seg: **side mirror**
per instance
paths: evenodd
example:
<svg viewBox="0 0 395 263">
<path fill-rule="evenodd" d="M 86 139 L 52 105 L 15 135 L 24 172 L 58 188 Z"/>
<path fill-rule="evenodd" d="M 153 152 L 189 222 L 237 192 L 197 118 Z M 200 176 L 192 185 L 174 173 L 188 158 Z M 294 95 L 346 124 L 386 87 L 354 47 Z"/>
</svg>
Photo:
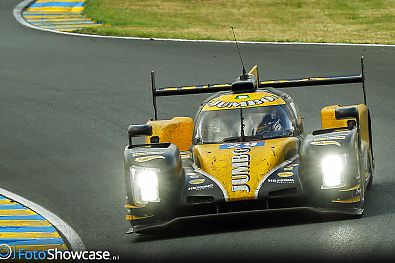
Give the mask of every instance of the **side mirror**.
<svg viewBox="0 0 395 263">
<path fill-rule="evenodd" d="M 151 136 L 152 134 L 152 126 L 147 124 L 133 124 L 135 125 L 130 125 L 128 128 L 129 146 L 130 148 L 132 145 L 132 137 L 147 136 Z"/>
<path fill-rule="evenodd" d="M 147 124 L 139 124 L 137 125 L 131 125 L 128 127 L 128 131 L 129 137 L 147 136 L 151 136 L 152 134 L 152 126 L 151 126 Z"/>
<path fill-rule="evenodd" d="M 341 107 L 336 109 L 335 111 L 335 115 L 336 119 L 341 120 L 341 119 L 354 118 L 358 121 L 359 117 L 359 113 L 357 107 L 353 106 L 349 107 Z"/>
<path fill-rule="evenodd" d="M 360 128 L 359 119 L 359 115 L 358 108 L 355 106 L 351 106 L 349 107 L 341 107 L 336 109 L 335 112 L 335 118 L 338 119 L 342 119 L 355 118 L 355 122 L 354 120 L 349 120 L 347 123 L 348 129 L 351 129 L 356 126 L 356 127 L 358 131 L 358 143 L 359 141 L 358 147 L 360 147 L 361 143 Z"/>
</svg>

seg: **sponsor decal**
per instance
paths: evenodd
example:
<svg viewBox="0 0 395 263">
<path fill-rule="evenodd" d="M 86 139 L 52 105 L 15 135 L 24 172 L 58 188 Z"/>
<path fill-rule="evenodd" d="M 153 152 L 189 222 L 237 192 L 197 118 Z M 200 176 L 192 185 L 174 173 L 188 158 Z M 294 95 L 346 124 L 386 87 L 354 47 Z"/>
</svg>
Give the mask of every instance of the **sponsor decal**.
<svg viewBox="0 0 395 263">
<path fill-rule="evenodd" d="M 254 142 L 238 143 L 231 143 L 223 144 L 219 146 L 219 149 L 235 149 L 237 148 L 244 149 L 248 148 L 247 149 L 258 146 L 264 146 L 264 142 L 262 141 L 258 142 Z"/>
<path fill-rule="evenodd" d="M 135 152 L 134 154 L 133 152 L 133 157 L 143 156 L 154 155 L 159 155 L 162 153 L 154 152 Z"/>
<path fill-rule="evenodd" d="M 200 175 L 196 174 L 198 173 L 193 172 L 190 172 L 186 173 L 187 177 L 188 175 L 190 179 L 195 179 L 200 178 Z"/>
<path fill-rule="evenodd" d="M 238 95 L 234 98 L 237 99 L 249 99 L 250 98 L 249 95 Z"/>
<path fill-rule="evenodd" d="M 211 189 L 213 188 L 213 184 L 207 184 L 209 185 L 196 186 L 192 186 L 188 188 L 188 191 L 192 191 L 193 190 L 198 191 L 202 190 Z"/>
<path fill-rule="evenodd" d="M 181 153 L 181 159 L 187 159 L 191 158 L 191 154 L 189 153 Z"/>
<path fill-rule="evenodd" d="M 238 102 L 226 102 L 216 98 L 209 102 L 208 104 L 210 107 L 225 108 L 235 108 L 253 106 L 260 105 L 268 102 L 272 102 L 276 100 L 277 96 L 271 95 L 273 96 L 266 96 L 259 99 L 249 100 Z"/>
<path fill-rule="evenodd" d="M 283 184 L 293 184 L 295 182 L 293 178 L 282 178 L 278 179 L 268 179 L 269 184 L 270 183 Z"/>
<path fill-rule="evenodd" d="M 165 157 L 161 155 L 152 155 L 150 156 L 146 156 L 138 157 L 134 160 L 137 162 L 145 162 L 150 161 L 156 159 L 165 159 Z"/>
<path fill-rule="evenodd" d="M 189 184 L 196 185 L 204 183 L 205 179 L 196 179 L 189 181 Z"/>
<path fill-rule="evenodd" d="M 244 191 L 249 192 L 250 188 L 247 183 L 249 182 L 250 176 L 249 174 L 250 170 L 250 148 L 237 148 L 232 151 L 233 154 L 232 159 L 232 173 L 231 177 L 232 183 L 232 190 L 233 192 L 240 191 Z"/>
<path fill-rule="evenodd" d="M 334 145 L 341 146 L 339 142 L 335 141 L 314 141 L 309 144 L 314 145 L 318 145 L 322 146 L 329 145 Z"/>
<path fill-rule="evenodd" d="M 316 138 L 315 137 L 313 141 L 318 141 L 333 140 L 343 140 L 347 137 L 339 135 L 334 135 L 336 136 L 327 136 Z"/>
<path fill-rule="evenodd" d="M 289 177 L 293 176 L 294 173 L 292 172 L 281 172 L 276 175 L 279 177 Z"/>
<path fill-rule="evenodd" d="M 291 164 L 289 165 L 285 167 L 284 166 L 284 171 L 292 171 L 294 168 L 295 167 L 299 165 L 300 164 Z"/>
</svg>

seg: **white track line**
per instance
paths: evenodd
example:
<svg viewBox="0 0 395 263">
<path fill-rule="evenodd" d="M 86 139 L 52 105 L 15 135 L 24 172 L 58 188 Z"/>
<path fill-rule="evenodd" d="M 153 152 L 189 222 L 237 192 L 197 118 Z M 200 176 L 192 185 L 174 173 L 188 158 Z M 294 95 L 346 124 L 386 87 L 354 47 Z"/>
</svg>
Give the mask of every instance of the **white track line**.
<svg viewBox="0 0 395 263">
<path fill-rule="evenodd" d="M 65 238 L 73 251 L 85 251 L 85 247 L 81 239 L 75 231 L 65 222 L 56 215 L 37 204 L 18 195 L 1 188 L 0 189 L 0 194 L 21 204 L 39 214 L 42 216 L 55 227 L 56 227 L 58 231 L 62 233 Z"/>
<path fill-rule="evenodd" d="M 23 18 L 22 13 L 27 7 L 35 1 L 36 0 L 24 0 L 24 1 L 20 3 L 14 8 L 13 13 L 14 16 L 18 22 L 25 26 L 40 30 L 41 28 L 36 27 L 29 23 Z"/>
<path fill-rule="evenodd" d="M 214 40 L 200 40 L 178 39 L 154 38 L 128 37 L 114 36 L 107 36 L 86 34 L 66 32 L 64 32 L 48 29 L 41 28 L 33 25 L 29 23 L 23 18 L 22 13 L 27 7 L 36 0 L 25 0 L 14 8 L 13 13 L 17 21 L 22 24 L 33 29 L 61 34 L 86 37 L 97 38 L 117 39 L 153 41 L 152 40 L 160 41 L 179 42 L 211 43 L 220 43 L 227 44 L 229 43 L 234 44 L 234 41 L 224 40 L 226 41 Z M 242 41 L 238 42 L 242 44 L 265 45 L 307 45 L 330 46 L 350 46 L 373 47 L 395 47 L 395 45 L 377 44 L 360 44 L 338 43 L 315 43 L 293 42 L 260 42 Z"/>
</svg>

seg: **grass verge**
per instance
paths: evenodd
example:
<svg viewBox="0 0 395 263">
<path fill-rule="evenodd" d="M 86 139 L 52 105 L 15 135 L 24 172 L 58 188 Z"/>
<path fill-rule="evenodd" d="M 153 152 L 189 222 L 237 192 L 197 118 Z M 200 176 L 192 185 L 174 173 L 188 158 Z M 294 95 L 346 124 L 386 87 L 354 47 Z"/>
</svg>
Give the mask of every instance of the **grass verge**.
<svg viewBox="0 0 395 263">
<path fill-rule="evenodd" d="M 78 31 L 84 33 L 106 35 L 164 38 L 205 39 L 229 40 L 233 38 L 230 26 L 234 27 L 239 40 L 250 41 L 274 41 L 362 43 L 395 44 L 395 0 L 355 0 L 351 1 L 337 0 L 246 0 L 242 1 L 230 0 L 172 0 L 168 1 L 156 0 L 87 0 L 84 12 L 86 16 L 105 24 L 101 27 L 89 28 Z"/>
</svg>

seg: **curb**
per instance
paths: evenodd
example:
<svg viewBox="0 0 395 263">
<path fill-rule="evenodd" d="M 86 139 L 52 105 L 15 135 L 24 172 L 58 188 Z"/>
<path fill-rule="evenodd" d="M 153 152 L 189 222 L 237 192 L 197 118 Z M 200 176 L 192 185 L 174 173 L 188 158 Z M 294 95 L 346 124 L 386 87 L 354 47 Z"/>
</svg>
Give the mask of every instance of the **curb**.
<svg viewBox="0 0 395 263">
<path fill-rule="evenodd" d="M 86 17 L 82 13 L 84 6 L 84 0 L 69 0 L 65 1 L 49 0 L 26 0 L 15 6 L 13 13 L 18 22 L 24 25 L 34 29 L 54 32 L 59 33 L 72 31 L 74 30 L 88 27 L 99 26 L 100 24 Z"/>
<path fill-rule="evenodd" d="M 55 227 L 58 231 L 65 239 L 69 245 L 71 250 L 76 251 L 85 251 L 85 246 L 81 239 L 75 231 L 65 222 L 56 215 L 47 210 L 39 205 L 20 196 L 1 188 L 0 189 L 0 197 L 3 196 L 3 200 L 7 201 L 6 207 L 10 203 L 16 202 L 23 207 L 18 207 L 18 210 L 1 210 L 0 208 L 0 224 L 4 220 L 8 221 L 8 217 L 4 218 L 4 216 L 19 214 L 17 215 L 22 214 L 18 211 L 23 211 L 21 220 L 25 215 L 29 216 L 38 217 L 33 219 L 34 220 L 48 221 L 53 227 Z M 1 237 L 3 230 L 0 234 L 0 241 L 4 243 L 5 242 L 10 241 Z M 18 229 L 15 235 L 21 233 Z M 27 218 L 28 221 L 32 220 L 32 218 Z M 7 213 L 2 213 L 1 215 L 2 211 L 7 211 Z M 16 219 L 10 218 L 11 221 Z M 19 225 L 14 227 L 20 227 Z M 45 244 L 39 244 L 44 246 Z M 25 241 L 25 238 L 22 239 Z M 12 225 L 15 223 L 11 223 Z"/>
</svg>

